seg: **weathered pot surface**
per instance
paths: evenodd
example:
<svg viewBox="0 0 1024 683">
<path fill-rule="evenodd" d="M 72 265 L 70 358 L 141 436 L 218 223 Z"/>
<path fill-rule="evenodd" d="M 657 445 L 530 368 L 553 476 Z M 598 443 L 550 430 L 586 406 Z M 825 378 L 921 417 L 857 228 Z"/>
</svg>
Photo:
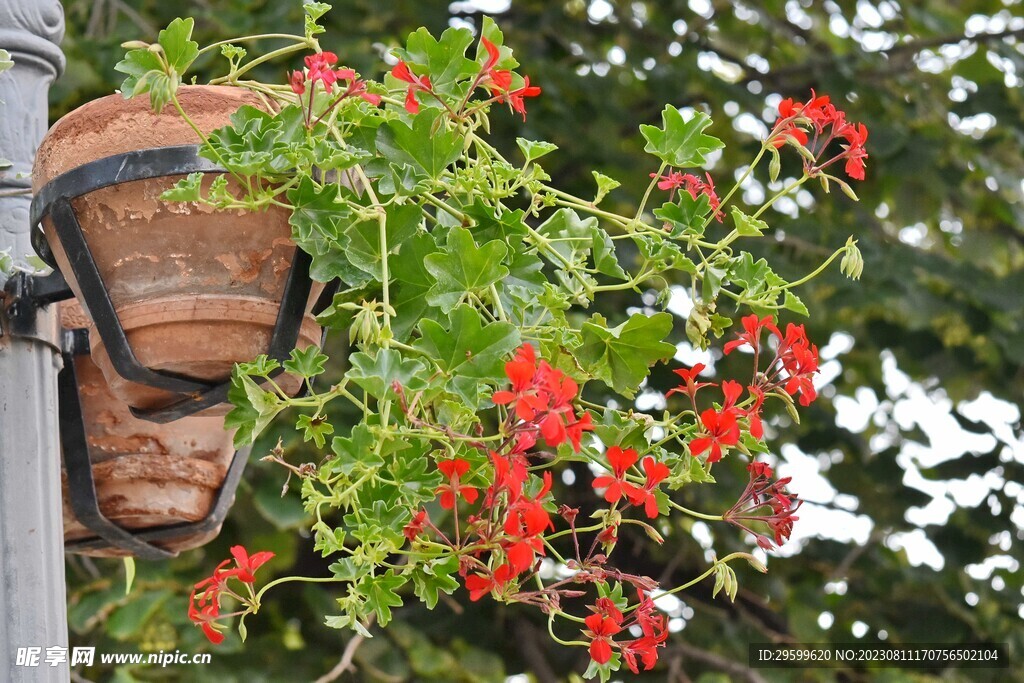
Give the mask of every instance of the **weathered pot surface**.
<svg viewBox="0 0 1024 683">
<path fill-rule="evenodd" d="M 261 212 L 223 211 L 195 203 L 165 202 L 158 197 L 182 176 L 125 182 L 80 197 L 72 202 L 89 247 L 134 351 L 144 365 L 204 380 L 227 380 L 234 362 L 247 361 L 266 351 L 294 251 L 287 209 L 275 206 Z M 197 135 L 171 105 L 158 115 L 151 110 L 146 96 L 127 100 L 115 94 L 89 103 L 58 120 L 40 145 L 32 177 L 35 191 L 59 174 L 96 159 L 139 149 L 198 143 Z M 177 93 L 183 108 L 204 135 L 229 123 L 230 115 L 244 104 L 263 106 L 257 96 L 239 88 L 216 86 L 183 86 Z M 168 403 L 174 395 L 125 381 L 116 375 L 98 335 L 92 334 L 94 357 L 115 395 L 136 408 L 149 408 Z M 68 260 L 47 217 L 43 226 L 57 261 L 80 301 L 83 293 L 72 276 Z M 319 343 L 319 331 L 308 309 L 297 346 Z M 296 391 L 300 382 L 283 378 L 285 390 Z M 311 306 L 322 287 L 315 284 L 307 306 Z M 203 182 L 208 186 L 218 174 L 207 174 Z"/>
<path fill-rule="evenodd" d="M 139 529 L 202 520 L 209 513 L 233 457 L 232 435 L 224 429 L 223 419 L 215 417 L 189 417 L 167 424 L 158 424 L 134 418 L 126 405 L 110 393 L 103 375 L 87 355 L 74 359 L 89 452 L 100 509 L 107 518 L 124 528 Z M 69 504 L 66 478 L 62 474 L 64 531 L 65 541 L 93 537 L 93 533 L 78 522 Z M 89 321 L 76 301 L 61 304 L 62 325 L 70 329 L 88 326 Z M 179 551 L 200 546 L 217 536 L 218 530 L 161 543 L 167 550 Z M 83 551 L 86 555 L 112 557 L 128 554 L 115 549 Z"/>
</svg>

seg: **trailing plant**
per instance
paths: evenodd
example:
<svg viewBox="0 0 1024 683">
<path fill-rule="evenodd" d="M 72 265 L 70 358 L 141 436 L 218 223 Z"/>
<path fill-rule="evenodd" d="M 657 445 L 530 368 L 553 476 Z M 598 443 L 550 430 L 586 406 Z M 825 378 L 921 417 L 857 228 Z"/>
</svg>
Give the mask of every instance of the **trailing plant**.
<svg viewBox="0 0 1024 683">
<path fill-rule="evenodd" d="M 857 197 L 838 171 L 863 180 L 867 129 L 852 122 L 823 95 L 780 104 L 778 120 L 734 185 L 722 197 L 706 167 L 722 147 L 707 113 L 665 106 L 660 123 L 639 129 L 652 160 L 651 180 L 635 211 L 625 214 L 601 207 L 619 182 L 595 170 L 594 196 L 578 198 L 555 187 L 541 162 L 556 146 L 519 137 L 515 151 L 488 143 L 489 116 L 505 108 L 525 120 L 530 101 L 543 93 L 519 68 L 498 27 L 486 17 L 477 32 L 451 27 L 437 39 L 423 28 L 411 34 L 380 82 L 366 79 L 321 46 L 323 3 L 306 3 L 305 35 L 268 34 L 221 41 L 201 49 L 191 38 L 192 20 L 174 20 L 153 44 L 133 43 L 121 64 L 124 97 L 148 94 L 154 108 L 171 107 L 188 120 L 176 94 L 194 60 L 219 51 L 228 71 L 210 82 L 248 89 L 261 97 L 264 107 L 242 106 L 227 127 L 201 137 L 202 155 L 230 171 L 208 184 L 198 172 L 183 179 L 163 198 L 255 212 L 274 205 L 289 209 L 294 241 L 312 257 L 312 277 L 345 284 L 318 322 L 347 335 L 348 345 L 296 350 L 286 361 L 262 357 L 234 367 L 228 424 L 238 445 L 249 444 L 284 410 L 299 409 L 295 428 L 324 455 L 317 463 L 295 464 L 281 444 L 267 457 L 297 479 L 318 552 L 332 560 L 330 578 L 279 577 L 256 592 L 253 572 L 271 556 L 233 548 L 235 567 L 224 564 L 194 592 L 189 614 L 216 643 L 229 619 L 257 612 L 266 589 L 287 581 L 338 581 L 341 594 L 326 623 L 368 635 L 371 622 L 385 628 L 410 592 L 430 607 L 462 587 L 471 599 L 530 604 L 546 613 L 552 639 L 590 651 L 589 676 L 606 680 L 620 667 L 652 669 L 668 635 L 667 619 L 654 600 L 714 577 L 714 592 L 736 597 L 735 560 L 767 571 L 755 554 L 742 552 L 715 559 L 703 574 L 671 588 L 617 568 L 613 553 L 622 530 L 635 527 L 660 544 L 670 514 L 734 525 L 766 551 L 788 540 L 800 500 L 759 456 L 768 453 L 762 414 L 777 405 L 794 417 L 814 400 L 818 353 L 801 325 L 777 319 L 809 315 L 796 290 L 839 258 L 844 273 L 857 279 L 864 265 L 852 238 L 804 278 L 788 281 L 742 247 L 771 233 L 766 210 L 811 180 Z M 746 351 L 752 363 L 748 378 L 712 382 L 704 365 L 676 369 L 681 384 L 665 394 L 665 409 L 655 413 L 629 406 L 655 364 L 671 361 L 681 340 L 667 306 L 674 291 L 692 304 L 682 332 L 691 345 L 706 350 L 740 318 L 742 329 L 722 351 Z M 673 494 L 684 487 L 713 485 L 716 463 L 746 471 L 747 485 L 726 512 L 697 512 L 680 505 Z M 583 463 L 592 474 L 593 502 L 579 509 L 558 503 L 551 490 L 572 463 Z M 604 294 L 623 290 L 656 295 L 611 320 L 586 311 Z M 740 205 L 736 193 L 754 173 L 765 173 L 780 190 L 757 208 Z M 305 63 L 280 84 L 250 80 L 252 68 L 276 58 L 299 59 Z M 269 375 L 278 368 L 305 378 L 310 392 L 297 399 L 284 394 Z M 348 356 L 345 374 L 332 386 L 314 386 L 330 354 Z M 353 425 L 332 423 L 327 408 L 335 400 L 352 403 L 362 417 Z M 802 175 L 779 182 L 783 153 L 800 156 Z M 280 41 L 284 46 L 251 58 L 248 51 L 256 41 Z M 682 277 L 690 281 L 685 293 L 668 286 Z M 225 595 L 240 606 L 232 612 L 221 610 Z"/>
</svg>

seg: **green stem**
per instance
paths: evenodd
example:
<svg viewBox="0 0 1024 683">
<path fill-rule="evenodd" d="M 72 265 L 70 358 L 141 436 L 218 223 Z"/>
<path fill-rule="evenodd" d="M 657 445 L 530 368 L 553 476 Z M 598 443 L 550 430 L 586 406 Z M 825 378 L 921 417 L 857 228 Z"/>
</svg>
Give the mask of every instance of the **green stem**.
<svg viewBox="0 0 1024 683">
<path fill-rule="evenodd" d="M 730 190 L 720 202 L 719 207 L 719 211 L 723 210 L 735 193 L 752 173 L 764 155 L 767 150 L 767 144 L 762 144 L 761 148 L 751 164 Z M 702 227 L 706 229 L 710 224 L 714 218 L 716 212 L 712 212 L 706 219 Z"/>
<path fill-rule="evenodd" d="M 815 270 L 802 278 L 784 285 L 768 289 L 764 292 L 763 296 L 776 292 L 790 289 L 802 285 L 816 277 L 824 271 L 837 257 L 846 252 L 846 246 L 838 249 L 825 261 Z"/>
<path fill-rule="evenodd" d="M 255 600 L 258 605 L 263 595 L 270 589 L 278 585 L 290 582 L 327 583 L 332 582 L 340 582 L 344 580 L 336 577 L 304 577 L 290 576 L 277 579 L 265 585 L 255 596 Z"/>
<path fill-rule="evenodd" d="M 314 47 L 311 43 L 304 40 L 302 43 L 292 45 L 270 52 L 255 59 L 243 66 L 227 75 L 211 80 L 209 84 L 214 85 L 226 83 L 235 83 L 239 77 L 261 64 L 285 55 Z"/>
<path fill-rule="evenodd" d="M 686 514 L 699 519 L 711 521 L 722 521 L 723 517 L 720 515 L 710 515 L 694 511 L 680 505 L 670 499 L 669 503 L 672 507 Z"/>
<path fill-rule="evenodd" d="M 292 34 L 260 34 L 255 35 L 217 41 L 198 50 L 197 56 L 223 45 L 228 44 L 242 43 L 264 39 L 288 39 L 307 44 L 306 37 Z"/>
<path fill-rule="evenodd" d="M 645 192 L 639 205 L 635 216 L 633 220 L 634 224 L 640 223 L 642 215 L 651 194 L 656 186 L 668 164 L 667 162 L 663 161 L 658 170 L 654 175 Z"/>
</svg>

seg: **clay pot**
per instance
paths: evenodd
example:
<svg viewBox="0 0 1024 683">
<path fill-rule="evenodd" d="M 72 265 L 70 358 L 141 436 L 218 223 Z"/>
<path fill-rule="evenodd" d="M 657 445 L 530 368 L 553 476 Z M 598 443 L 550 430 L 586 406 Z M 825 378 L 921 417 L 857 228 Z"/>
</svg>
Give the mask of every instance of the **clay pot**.
<svg viewBox="0 0 1024 683">
<path fill-rule="evenodd" d="M 201 380 L 224 381 L 229 377 L 233 363 L 247 361 L 267 351 L 294 251 L 287 209 L 274 206 L 263 212 L 223 211 L 192 203 L 165 202 L 158 199 L 181 175 L 122 183 L 93 192 L 72 201 L 85 237 L 135 355 L 144 366 Z M 89 103 L 63 117 L 51 128 L 39 147 L 33 172 L 33 188 L 37 191 L 54 177 L 93 160 L 140 149 L 200 143 L 197 135 L 171 105 L 158 114 L 151 111 L 148 96 L 129 99 L 113 94 Z M 242 89 L 222 86 L 183 86 L 177 93 L 183 108 L 204 134 L 230 123 L 229 116 L 244 104 L 262 106 L 258 97 Z M 114 370 L 101 340 L 94 330 L 90 334 L 94 361 L 106 378 L 113 394 L 136 408 L 155 408 L 170 403 L 176 395 L 125 381 Z M 84 298 L 48 216 L 43 227 L 57 263 L 81 302 Z M 321 331 L 307 309 L 297 344 L 300 348 L 319 343 Z M 288 391 L 298 391 L 300 380 L 282 376 L 278 382 Z M 309 307 L 323 288 L 314 284 Z M 210 174 L 203 181 L 210 184 L 218 174 Z"/>
<path fill-rule="evenodd" d="M 168 424 L 158 424 L 134 418 L 126 405 L 111 394 L 103 375 L 89 357 L 82 355 L 74 360 L 90 457 L 100 510 L 112 522 L 127 529 L 140 529 L 203 520 L 210 512 L 233 457 L 232 434 L 225 431 L 222 417 L 187 417 Z M 69 541 L 92 537 L 93 533 L 78 522 L 69 504 L 66 478 L 62 473 L 64 538 Z M 157 544 L 174 552 L 202 546 L 217 535 L 220 529 Z M 78 302 L 61 303 L 62 326 L 70 329 L 86 327 L 90 324 Z M 117 549 L 81 550 L 86 555 L 106 557 L 123 556 L 130 553 Z"/>
</svg>

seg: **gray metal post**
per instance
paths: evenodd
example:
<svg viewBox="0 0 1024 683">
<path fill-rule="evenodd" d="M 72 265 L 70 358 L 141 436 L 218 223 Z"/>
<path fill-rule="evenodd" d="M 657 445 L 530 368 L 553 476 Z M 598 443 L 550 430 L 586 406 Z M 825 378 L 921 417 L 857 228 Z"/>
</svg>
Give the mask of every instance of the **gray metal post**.
<svg viewBox="0 0 1024 683">
<path fill-rule="evenodd" d="M 37 325 L 40 339 L 0 335 L 0 681 L 68 681 L 68 662 L 52 667 L 46 663 L 46 647 L 67 647 L 66 595 L 65 591 L 56 376 L 61 363 L 57 350 L 55 311 L 41 310 Z M 10 51 L 16 66 L 0 75 L 0 155 L 14 164 L 0 176 L 0 249 L 8 248 L 17 260 L 32 252 L 29 239 L 29 195 L 15 193 L 29 187 L 28 177 L 35 151 L 47 127 L 47 96 L 50 85 L 64 67 L 64 57 L 58 46 L 65 26 L 60 0 L 0 0 L 0 48 Z M 36 667 L 18 666 L 18 648 L 42 647 Z"/>
</svg>

